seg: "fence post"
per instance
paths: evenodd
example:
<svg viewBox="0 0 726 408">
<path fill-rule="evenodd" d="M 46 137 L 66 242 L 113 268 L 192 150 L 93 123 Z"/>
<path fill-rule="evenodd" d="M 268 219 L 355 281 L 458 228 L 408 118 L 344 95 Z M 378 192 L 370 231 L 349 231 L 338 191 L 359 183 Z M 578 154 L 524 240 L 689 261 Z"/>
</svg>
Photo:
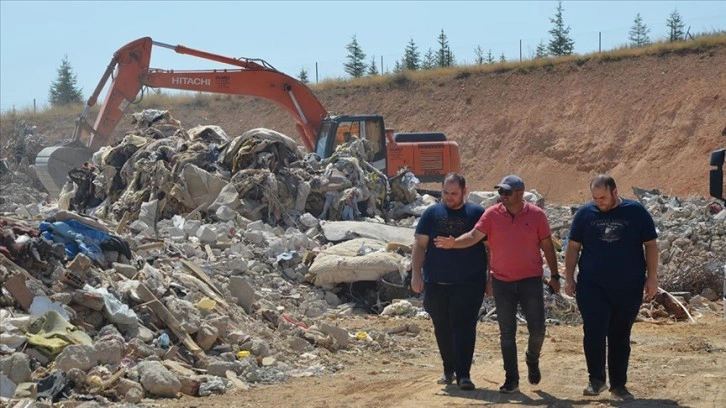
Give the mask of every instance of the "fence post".
<svg viewBox="0 0 726 408">
<path fill-rule="evenodd" d="M 519 59 L 521 63 L 522 60 L 522 41 L 520 38 L 519 43 Z"/>
<path fill-rule="evenodd" d="M 602 52 L 601 47 L 601 32 L 599 32 L 599 51 L 597 52 Z"/>
<path fill-rule="evenodd" d="M 381 55 L 380 59 L 381 63 L 380 61 L 380 68 L 381 66 L 380 71 L 381 75 L 385 74 L 384 73 L 383 68 L 383 56 Z"/>
<path fill-rule="evenodd" d="M 33 114 L 35 117 L 36 113 L 36 100 L 34 97 L 33 102 Z"/>
<path fill-rule="evenodd" d="M 318 64 L 316 61 L 315 66 L 316 81 L 316 85 L 319 82 L 318 77 Z"/>
</svg>

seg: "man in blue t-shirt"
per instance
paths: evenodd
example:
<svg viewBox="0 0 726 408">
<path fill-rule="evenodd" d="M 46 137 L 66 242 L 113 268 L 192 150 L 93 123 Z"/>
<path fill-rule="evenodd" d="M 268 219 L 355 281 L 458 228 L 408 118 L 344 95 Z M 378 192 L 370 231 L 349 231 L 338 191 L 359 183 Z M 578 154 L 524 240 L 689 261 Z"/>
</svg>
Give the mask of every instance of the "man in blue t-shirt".
<svg viewBox="0 0 726 408">
<path fill-rule="evenodd" d="M 631 401 L 634 397 L 626 388 L 628 362 L 629 364 L 631 330 L 645 295 L 646 300 L 652 299 L 658 291 L 657 267 L 658 261 L 657 233 L 652 217 L 638 201 L 619 198 L 615 180 L 610 176 L 601 174 L 594 177 L 590 184 L 590 188 L 593 200 L 579 208 L 572 221 L 565 259 L 566 293 L 571 296 L 575 295 L 583 321 L 583 345 L 590 382 L 582 394 L 590 396 L 598 395 L 606 390 L 606 340 L 607 344 L 607 366 L 610 379 L 610 390 L 612 398 Z M 575 282 L 574 275 L 576 265 L 579 271 Z"/>
<path fill-rule="evenodd" d="M 475 344 L 478 315 L 484 298 L 487 281 L 488 262 L 486 248 L 482 242 L 464 249 L 439 249 L 433 244 L 436 236 L 458 236 L 472 230 L 484 212 L 484 208 L 480 205 L 464 201 L 466 193 L 465 177 L 457 173 L 449 173 L 442 183 L 442 202 L 429 206 L 420 217 L 415 232 L 415 240 L 412 256 L 412 290 L 417 293 L 424 292 L 423 306 L 431 317 L 444 371 L 440 384 L 452 384 L 455 377 L 459 387 L 463 390 L 476 389 L 470 378 L 470 372 Z"/>
</svg>

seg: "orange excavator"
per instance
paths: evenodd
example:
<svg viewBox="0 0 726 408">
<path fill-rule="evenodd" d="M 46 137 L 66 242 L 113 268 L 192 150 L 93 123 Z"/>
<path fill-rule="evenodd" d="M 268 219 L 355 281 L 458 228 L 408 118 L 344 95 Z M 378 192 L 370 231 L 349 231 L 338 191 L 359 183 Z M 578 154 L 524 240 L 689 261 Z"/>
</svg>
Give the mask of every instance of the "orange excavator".
<svg viewBox="0 0 726 408">
<path fill-rule="evenodd" d="M 67 179 L 67 172 L 88 160 L 100 147 L 109 144 L 111 134 L 123 117 L 129 105 L 135 102 L 145 87 L 252 96 L 267 99 L 282 107 L 295 119 L 297 132 L 306 150 L 326 159 L 333 154 L 337 146 L 355 137 L 368 139 L 372 151 L 370 163 L 389 177 L 398 175 L 401 169 L 406 168 L 424 182 L 441 180 L 449 171 L 460 171 L 459 149 L 457 143 L 447 140 L 443 133 L 395 133 L 384 125 L 383 117 L 379 115 L 330 115 L 305 84 L 277 70 L 263 60 L 226 57 L 178 45 L 174 46 L 143 37 L 127 44 L 114 53 L 112 60 L 78 118 L 71 142 L 65 145 L 45 148 L 38 155 L 35 162 L 36 171 L 42 183 L 51 194 L 57 195 Z M 180 54 L 185 54 L 230 65 L 236 68 L 194 71 L 166 70 L 150 68 L 151 51 L 154 46 L 171 49 Z M 113 80 L 93 126 L 87 122 L 88 114 L 109 79 Z"/>
</svg>

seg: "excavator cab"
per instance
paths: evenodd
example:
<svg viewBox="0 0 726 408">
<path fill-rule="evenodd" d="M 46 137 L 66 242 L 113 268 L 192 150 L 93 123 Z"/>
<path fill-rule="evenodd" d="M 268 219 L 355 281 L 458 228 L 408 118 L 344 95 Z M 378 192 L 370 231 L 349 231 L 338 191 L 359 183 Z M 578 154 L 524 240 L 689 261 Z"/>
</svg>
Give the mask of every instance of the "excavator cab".
<svg viewBox="0 0 726 408">
<path fill-rule="evenodd" d="M 361 138 L 369 141 L 369 146 L 368 159 L 374 166 L 380 170 L 385 169 L 385 129 L 383 117 L 379 115 L 342 115 L 340 116 L 329 116 L 323 119 L 318 135 L 315 152 L 320 158 L 327 158 L 333 155 L 338 146 L 349 142 L 356 138 Z"/>
<path fill-rule="evenodd" d="M 318 136 L 315 152 L 320 158 L 328 158 L 334 153 L 338 146 L 348 142 L 355 138 L 363 138 L 369 141 L 370 150 L 368 161 L 377 169 L 389 177 L 395 177 L 403 168 L 411 171 L 423 182 L 441 182 L 446 174 L 453 171 L 460 171 L 460 162 L 458 144 L 452 141 L 448 141 L 443 133 L 398 133 L 394 135 L 386 131 L 383 117 L 379 115 L 345 115 L 343 116 L 329 116 L 323 120 Z"/>
</svg>

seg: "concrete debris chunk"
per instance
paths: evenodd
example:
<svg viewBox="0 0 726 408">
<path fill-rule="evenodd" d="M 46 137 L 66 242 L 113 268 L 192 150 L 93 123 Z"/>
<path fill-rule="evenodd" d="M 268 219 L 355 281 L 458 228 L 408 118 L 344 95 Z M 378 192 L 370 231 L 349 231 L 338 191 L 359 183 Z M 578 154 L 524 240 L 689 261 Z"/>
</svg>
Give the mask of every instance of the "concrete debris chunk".
<svg viewBox="0 0 726 408">
<path fill-rule="evenodd" d="M 139 374 L 139 381 L 145 391 L 157 396 L 170 398 L 175 396 L 181 389 L 181 381 L 158 361 L 143 361 L 137 365 L 136 369 Z"/>
</svg>

